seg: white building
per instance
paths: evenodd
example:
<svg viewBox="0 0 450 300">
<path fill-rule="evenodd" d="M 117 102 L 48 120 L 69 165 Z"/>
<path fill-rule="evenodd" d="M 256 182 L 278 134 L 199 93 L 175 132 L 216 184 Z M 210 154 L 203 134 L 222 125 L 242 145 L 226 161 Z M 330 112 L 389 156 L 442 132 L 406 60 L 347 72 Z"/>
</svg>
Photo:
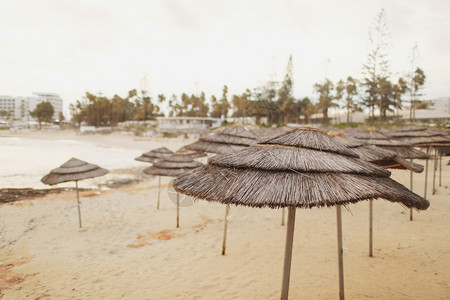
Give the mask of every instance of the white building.
<svg viewBox="0 0 450 300">
<path fill-rule="evenodd" d="M 202 117 L 157 117 L 158 127 L 158 132 L 181 133 L 195 133 L 207 129 L 221 126 L 222 120 L 218 118 Z"/>
<path fill-rule="evenodd" d="M 16 103 L 15 97 L 3 95 L 0 95 L 0 118 L 5 119 L 6 119 L 7 115 L 9 115 L 15 119 Z"/>
<path fill-rule="evenodd" d="M 19 96 L 15 97 L 11 96 L 0 96 L 0 118 L 6 119 L 7 118 L 19 121 L 31 121 L 34 119 L 30 116 L 29 112 L 34 110 L 39 103 L 47 101 L 51 103 L 54 108 L 54 112 L 53 119 L 58 121 L 59 116 L 63 109 L 63 101 L 58 94 L 50 93 L 33 93 L 37 96 Z"/>
</svg>

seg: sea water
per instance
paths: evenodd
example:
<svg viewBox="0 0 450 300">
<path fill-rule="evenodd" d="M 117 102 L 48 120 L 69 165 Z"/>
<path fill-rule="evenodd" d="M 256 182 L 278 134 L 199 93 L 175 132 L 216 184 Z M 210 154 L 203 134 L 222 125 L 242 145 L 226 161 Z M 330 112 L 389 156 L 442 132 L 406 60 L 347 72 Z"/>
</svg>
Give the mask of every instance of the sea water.
<svg viewBox="0 0 450 300">
<path fill-rule="evenodd" d="M 98 145 L 88 141 L 80 141 L 68 139 L 56 140 L 42 140 L 23 137 L 0 137 L 0 188 L 50 188 L 39 180 L 53 169 L 63 164 L 73 157 L 97 165 L 110 171 L 141 166 L 143 165 L 133 159 L 140 155 L 142 151 L 130 149 L 124 149 Z M 56 187 L 74 187 L 74 182 L 69 182 L 56 185 Z M 79 185 L 82 186 L 82 180 Z"/>
</svg>

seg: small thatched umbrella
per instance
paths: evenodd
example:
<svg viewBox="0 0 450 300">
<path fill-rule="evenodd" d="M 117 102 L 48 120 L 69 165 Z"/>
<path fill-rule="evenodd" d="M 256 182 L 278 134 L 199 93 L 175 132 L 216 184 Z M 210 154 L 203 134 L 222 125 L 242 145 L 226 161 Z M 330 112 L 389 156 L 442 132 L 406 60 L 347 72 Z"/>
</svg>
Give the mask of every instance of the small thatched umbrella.
<svg viewBox="0 0 450 300">
<path fill-rule="evenodd" d="M 362 160 L 367 161 L 386 169 L 394 168 L 395 169 L 403 169 L 418 173 L 422 172 L 425 168 L 423 166 L 406 160 L 401 158 L 394 152 L 370 145 L 362 141 L 346 136 L 345 137 L 342 133 L 330 132 L 328 134 L 355 152 Z M 373 202 L 371 199 L 369 202 L 369 256 L 373 257 Z"/>
<path fill-rule="evenodd" d="M 414 159 L 426 159 L 425 170 L 425 186 L 427 181 L 428 165 L 428 148 L 426 153 L 412 147 L 410 143 L 402 141 L 394 140 L 390 138 L 386 135 L 374 129 L 371 128 L 355 134 L 353 137 L 366 142 L 371 145 L 388 150 L 395 152 L 398 156 L 404 159 L 410 159 L 411 161 Z M 413 172 L 410 172 L 410 190 L 413 191 L 413 184 L 412 177 Z M 410 220 L 413 221 L 413 211 L 411 208 L 410 213 Z M 426 190 L 423 197 L 426 199 Z"/>
<path fill-rule="evenodd" d="M 196 158 L 205 157 L 208 155 L 206 153 L 202 151 L 192 150 L 188 149 L 185 145 L 175 152 L 180 153 L 189 156 L 194 159 Z"/>
<path fill-rule="evenodd" d="M 135 160 L 144 162 L 153 163 L 161 159 L 172 155 L 174 153 L 173 152 L 165 147 L 162 147 L 155 149 L 142 154 L 142 155 L 136 158 L 135 159 Z"/>
<path fill-rule="evenodd" d="M 159 160 L 172 155 L 174 153 L 173 152 L 165 147 L 162 147 L 155 149 L 142 154 L 142 155 L 136 158 L 135 159 L 135 160 L 149 163 L 154 163 Z M 158 179 L 158 193 L 157 208 L 159 211 L 160 203 L 160 192 L 161 180 L 161 176 L 159 176 Z"/>
<path fill-rule="evenodd" d="M 256 143 L 259 138 L 255 132 L 244 126 L 236 124 L 227 127 L 217 132 L 210 133 L 210 134 L 201 138 L 197 142 L 184 146 L 188 149 L 218 154 L 231 153 L 242 150 Z M 225 255 L 226 249 L 226 242 L 229 210 L 229 206 L 227 203 L 225 211 L 222 251 L 222 255 Z M 284 225 L 284 210 L 283 208 L 282 219 L 282 225 Z"/>
<path fill-rule="evenodd" d="M 77 201 L 79 221 L 79 227 L 82 228 L 79 194 L 78 185 L 78 181 L 80 180 L 102 176 L 108 173 L 108 170 L 102 168 L 96 165 L 85 162 L 76 158 L 72 158 L 58 168 L 54 169 L 48 174 L 44 176 L 41 180 L 44 184 L 53 185 L 64 182 L 75 181 L 76 185 Z"/>
<path fill-rule="evenodd" d="M 424 210 L 429 206 L 429 202 L 410 191 L 400 184 L 389 178 L 390 172 L 358 158 L 357 154 L 332 138 L 321 130 L 302 127 L 260 142 L 239 152 L 215 156 L 209 159 L 208 164 L 178 177 L 174 180 L 174 188 L 179 192 L 200 199 L 228 204 L 273 208 L 288 207 L 288 218 L 285 257 L 281 298 L 287 300 L 289 283 L 295 215 L 296 208 L 307 208 L 329 206 L 336 206 L 337 218 L 340 298 L 344 299 L 341 217 L 341 206 L 365 200 L 381 198 L 394 202 L 398 202 L 405 206 Z"/>
<path fill-rule="evenodd" d="M 390 134 L 390 136 L 401 141 L 410 143 L 411 145 L 419 147 L 425 147 L 428 153 L 430 147 L 434 148 L 434 157 L 433 180 L 433 185 L 432 194 L 435 194 L 436 191 L 435 186 L 435 181 L 437 166 L 437 152 L 440 147 L 444 147 L 450 145 L 450 139 L 446 137 L 445 133 L 437 130 L 429 129 L 420 126 L 414 125 L 409 125 L 394 129 Z M 426 198 L 426 192 L 427 186 L 425 185 L 424 197 Z M 426 179 L 428 174 L 426 174 L 425 177 Z"/>
<path fill-rule="evenodd" d="M 258 139 L 258 137 L 254 132 L 243 126 L 239 125 L 233 125 L 219 131 L 210 133 L 202 137 L 197 141 L 191 144 L 185 146 L 187 149 L 219 154 L 229 153 L 244 149 L 247 147 L 256 143 Z"/>
<path fill-rule="evenodd" d="M 153 175 L 173 177 L 186 173 L 190 171 L 203 165 L 202 163 L 193 160 L 190 156 L 179 153 L 175 153 L 170 156 L 160 160 L 154 163 L 153 166 L 146 168 L 143 172 L 148 175 Z M 179 227 L 179 195 L 177 192 L 177 214 L 176 227 Z"/>
</svg>

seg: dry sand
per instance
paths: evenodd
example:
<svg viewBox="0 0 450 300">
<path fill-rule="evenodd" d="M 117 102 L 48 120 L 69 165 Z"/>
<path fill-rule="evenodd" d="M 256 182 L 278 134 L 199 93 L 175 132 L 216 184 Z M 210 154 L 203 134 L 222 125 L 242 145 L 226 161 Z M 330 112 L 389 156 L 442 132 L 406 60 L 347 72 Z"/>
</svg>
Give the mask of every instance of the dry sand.
<svg viewBox="0 0 450 300">
<path fill-rule="evenodd" d="M 7 299 L 279 299 L 285 240 L 285 227 L 281 226 L 281 210 L 231 207 L 228 228 L 227 256 L 220 255 L 223 229 L 224 205 L 199 201 L 180 210 L 180 228 L 176 229 L 176 207 L 169 198 L 166 187 L 171 178 L 162 178 L 161 209 L 156 209 L 158 178 L 153 176 L 139 183 L 105 191 L 85 191 L 81 193 L 83 228 L 78 227 L 77 207 L 74 192 L 47 195 L 46 197 L 0 205 L 0 295 Z M 368 202 L 348 206 L 350 210 L 343 210 L 344 263 L 345 291 L 347 299 L 450 299 L 450 166 L 446 165 L 448 158 L 443 162 L 442 184 L 435 195 L 431 195 L 432 178 L 429 178 L 429 198 L 431 205 L 428 210 L 415 214 L 414 222 L 409 222 L 409 211 L 396 204 L 381 200 L 374 202 L 374 258 L 368 258 Z M 337 257 L 335 210 L 331 207 L 321 209 L 297 210 L 290 289 L 290 299 L 338 299 Z M 405 185 L 409 185 L 409 172 L 396 170 L 391 177 Z M 415 191 L 422 195 L 424 174 L 414 175 Z M 160 143 L 172 149 L 184 140 L 164 139 Z M 103 137 L 120 144 L 130 138 Z"/>
</svg>

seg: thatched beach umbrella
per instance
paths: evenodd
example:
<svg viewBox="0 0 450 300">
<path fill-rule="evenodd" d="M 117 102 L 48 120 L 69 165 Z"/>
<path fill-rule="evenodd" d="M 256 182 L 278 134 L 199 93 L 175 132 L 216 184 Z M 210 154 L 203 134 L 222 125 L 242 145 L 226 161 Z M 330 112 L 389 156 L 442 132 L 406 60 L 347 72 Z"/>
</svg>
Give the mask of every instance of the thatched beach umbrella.
<svg viewBox="0 0 450 300">
<path fill-rule="evenodd" d="M 161 159 L 172 155 L 174 153 L 173 152 L 165 147 L 161 147 L 144 153 L 140 156 L 136 158 L 135 159 L 135 160 L 144 162 L 153 163 Z"/>
<path fill-rule="evenodd" d="M 189 149 L 185 146 L 182 147 L 175 152 L 180 153 L 189 156 L 194 159 L 197 158 L 206 157 L 207 155 L 206 153 L 202 151 L 192 150 Z"/>
<path fill-rule="evenodd" d="M 400 157 L 404 159 L 410 159 L 411 161 L 414 159 L 426 159 L 425 170 L 425 186 L 427 181 L 428 161 L 429 156 L 427 148 L 427 153 L 426 153 L 414 148 L 410 143 L 403 141 L 396 140 L 392 139 L 386 135 L 372 128 L 363 131 L 355 134 L 353 137 L 357 139 L 362 140 L 366 142 L 371 145 L 388 150 L 395 152 Z M 410 175 L 410 190 L 413 191 L 413 182 L 412 177 L 413 172 L 411 170 Z M 414 210 L 410 209 L 410 220 L 413 221 L 413 211 Z M 426 190 L 423 197 L 426 199 Z"/>
<path fill-rule="evenodd" d="M 154 163 L 159 160 L 172 155 L 174 153 L 173 152 L 165 147 L 162 147 L 155 149 L 142 154 L 142 155 L 136 158 L 135 159 L 135 160 L 149 163 Z M 160 203 L 160 192 L 161 180 L 161 176 L 159 176 L 158 179 L 158 191 L 157 208 L 159 211 Z"/>
<path fill-rule="evenodd" d="M 96 165 L 85 162 L 76 158 L 72 158 L 58 168 L 54 169 L 48 174 L 44 176 L 41 180 L 44 184 L 53 185 L 64 182 L 75 181 L 76 185 L 77 201 L 79 221 L 79 227 L 82 228 L 79 194 L 78 185 L 78 181 L 80 180 L 102 176 L 108 173 L 108 170 L 102 168 Z"/>
<path fill-rule="evenodd" d="M 207 135 L 203 136 L 197 141 L 191 144 L 185 146 L 187 149 L 219 154 L 229 153 L 244 149 L 247 147 L 256 143 L 259 137 L 252 131 L 246 127 L 239 125 L 231 125 L 221 130 L 216 132 L 212 132 Z"/>
<path fill-rule="evenodd" d="M 365 142 L 346 136 L 341 133 L 329 132 L 328 134 L 355 152 L 362 160 L 367 161 L 386 169 L 394 168 L 395 169 L 403 169 L 418 173 L 422 172 L 425 168 L 423 166 L 406 160 L 401 158 L 394 152 L 370 145 Z M 369 202 L 369 256 L 373 257 L 373 202 L 371 199 Z"/>
<path fill-rule="evenodd" d="M 218 154 L 231 153 L 244 149 L 256 143 L 259 138 L 255 132 L 244 126 L 236 124 L 227 127 L 217 132 L 210 133 L 210 134 L 201 138 L 197 142 L 184 146 L 188 149 Z M 222 255 L 225 255 L 226 249 L 226 242 L 228 222 L 229 206 L 227 203 L 225 210 L 224 226 L 222 248 Z M 282 221 L 282 225 L 284 225 L 284 210 L 283 208 Z"/>
<path fill-rule="evenodd" d="M 365 200 L 381 198 L 394 202 L 398 202 L 407 207 L 425 209 L 429 206 L 429 202 L 409 190 L 400 184 L 389 178 L 390 172 L 358 158 L 357 154 L 318 129 L 301 127 L 275 137 L 264 140 L 239 152 L 215 156 L 209 159 L 208 164 L 178 177 L 174 181 L 174 188 L 179 192 L 195 198 L 227 204 L 242 205 L 254 207 L 288 208 L 288 217 L 285 256 L 281 299 L 287 299 L 289 283 L 295 215 L 296 208 L 307 208 L 329 206 L 336 206 L 338 237 L 339 276 L 340 298 L 344 299 L 341 217 L 341 206 Z"/>
<path fill-rule="evenodd" d="M 429 148 L 434 148 L 434 157 L 433 180 L 433 185 L 432 194 L 435 194 L 436 191 L 435 186 L 435 181 L 437 166 L 437 152 L 440 147 L 444 147 L 450 145 L 450 139 L 446 136 L 444 132 L 436 130 L 426 128 L 421 126 L 413 125 L 409 125 L 394 129 L 390 134 L 391 137 L 401 141 L 409 143 L 414 146 L 419 147 L 425 147 L 428 154 Z M 424 197 L 426 198 L 427 186 L 425 185 Z M 426 179 L 428 174 L 424 174 Z"/>
<path fill-rule="evenodd" d="M 193 160 L 190 156 L 179 153 L 175 153 L 170 156 L 160 160 L 154 163 L 151 167 L 144 169 L 144 173 L 148 175 L 153 175 L 173 177 L 186 173 L 190 171 L 203 165 L 202 163 Z M 179 195 L 177 192 L 177 214 L 176 227 L 179 227 Z"/>
</svg>

